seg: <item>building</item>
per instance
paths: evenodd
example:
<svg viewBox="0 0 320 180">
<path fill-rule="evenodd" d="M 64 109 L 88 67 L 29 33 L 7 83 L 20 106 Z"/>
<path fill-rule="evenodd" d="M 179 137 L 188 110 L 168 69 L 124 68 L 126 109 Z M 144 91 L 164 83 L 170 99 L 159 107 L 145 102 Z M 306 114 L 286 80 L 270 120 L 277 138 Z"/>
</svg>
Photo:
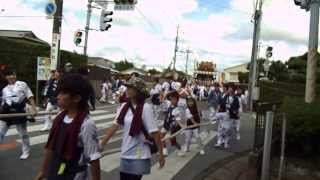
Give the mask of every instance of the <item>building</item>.
<svg viewBox="0 0 320 180">
<path fill-rule="evenodd" d="M 5 38 L 16 40 L 24 40 L 26 42 L 30 42 L 39 44 L 43 45 L 50 46 L 46 41 L 40 39 L 31 31 L 13 30 L 0 30 L 0 37 Z"/>
<path fill-rule="evenodd" d="M 248 66 L 249 63 L 244 63 L 246 64 L 242 64 L 234 66 L 224 69 L 224 70 L 221 74 L 220 81 L 226 83 L 239 83 L 239 73 L 249 73 Z"/>
<path fill-rule="evenodd" d="M 142 69 L 136 68 L 137 67 L 133 67 L 128 69 L 120 72 L 122 73 L 120 74 L 126 75 L 130 75 L 134 73 L 136 73 L 140 75 L 141 76 L 146 76 L 147 74 L 147 72 Z"/>
</svg>

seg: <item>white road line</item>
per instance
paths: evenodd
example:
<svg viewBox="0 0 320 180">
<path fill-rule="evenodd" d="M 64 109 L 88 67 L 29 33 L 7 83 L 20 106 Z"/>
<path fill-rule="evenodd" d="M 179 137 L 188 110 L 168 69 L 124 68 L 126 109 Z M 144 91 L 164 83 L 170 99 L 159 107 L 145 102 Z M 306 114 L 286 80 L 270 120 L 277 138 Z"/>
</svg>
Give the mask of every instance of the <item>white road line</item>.
<svg viewBox="0 0 320 180">
<path fill-rule="evenodd" d="M 96 115 L 99 113 L 97 113 L 90 115 L 92 116 L 92 120 L 95 121 L 106 119 L 113 118 L 115 117 L 115 113 L 113 114 L 102 115 Z M 44 125 L 42 124 L 38 124 L 36 125 L 28 126 L 28 133 L 39 131 Z M 12 126 L 11 127 L 6 134 L 6 136 L 18 135 L 16 134 L 18 134 L 14 125 Z M 102 109 L 100 113 L 101 114 L 103 112 Z M 106 113 L 109 111 L 105 111 Z"/>
<path fill-rule="evenodd" d="M 173 178 L 181 169 L 191 161 L 198 153 L 197 145 L 193 144 L 192 144 L 190 149 L 192 150 L 183 157 L 178 157 L 175 152 L 170 154 L 166 159 L 166 164 L 163 169 L 159 170 L 159 166 L 157 163 L 152 167 L 152 171 L 150 175 L 144 176 L 144 180 L 162 180 L 164 179 L 169 180 Z M 204 140 L 204 145 L 206 145 L 218 134 L 214 131 L 211 131 L 208 136 Z"/>
<path fill-rule="evenodd" d="M 30 138 L 30 144 L 31 146 L 41 144 L 46 142 L 48 137 L 48 134 L 41 134 L 43 135 L 34 136 Z M 110 127 L 110 126 L 113 122 L 114 121 L 110 121 L 106 123 L 105 122 L 101 122 L 96 125 L 98 130 L 99 130 Z M 94 121 L 103 120 L 103 119 L 107 119 L 115 117 L 115 114 L 110 114 L 106 115 L 97 117 L 94 117 Z M 21 143 L 21 139 L 19 139 L 16 141 Z"/>
</svg>

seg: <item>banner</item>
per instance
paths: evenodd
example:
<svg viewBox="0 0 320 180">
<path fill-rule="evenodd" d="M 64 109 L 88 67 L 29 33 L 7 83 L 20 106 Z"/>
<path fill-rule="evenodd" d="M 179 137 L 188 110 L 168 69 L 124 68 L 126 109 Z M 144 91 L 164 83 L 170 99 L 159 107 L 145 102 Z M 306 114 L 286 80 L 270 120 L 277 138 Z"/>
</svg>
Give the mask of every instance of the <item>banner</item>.
<svg viewBox="0 0 320 180">
<path fill-rule="evenodd" d="M 38 57 L 37 60 L 37 80 L 40 81 L 45 81 L 50 79 L 51 73 L 51 62 L 49 58 L 45 57 Z"/>
</svg>

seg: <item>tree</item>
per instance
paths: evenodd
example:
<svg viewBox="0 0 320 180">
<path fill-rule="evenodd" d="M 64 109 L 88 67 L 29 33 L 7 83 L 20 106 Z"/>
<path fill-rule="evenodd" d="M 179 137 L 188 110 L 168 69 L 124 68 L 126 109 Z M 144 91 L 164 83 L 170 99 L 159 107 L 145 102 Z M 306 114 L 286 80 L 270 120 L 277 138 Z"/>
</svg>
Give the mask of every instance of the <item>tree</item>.
<svg viewBox="0 0 320 180">
<path fill-rule="evenodd" d="M 153 69 L 149 69 L 148 72 L 149 73 L 152 75 L 162 73 L 154 68 Z"/>
<path fill-rule="evenodd" d="M 283 63 L 279 60 L 278 61 L 272 62 L 271 66 L 270 67 L 269 74 L 269 78 L 273 80 L 280 81 L 287 81 L 289 78 L 289 72 L 285 64 Z"/>
<path fill-rule="evenodd" d="M 119 71 L 123 71 L 134 67 L 134 64 L 127 61 L 128 60 L 122 60 L 124 61 L 116 62 L 115 65 L 115 69 Z"/>
<path fill-rule="evenodd" d="M 249 81 L 249 73 L 248 72 L 244 73 L 242 72 L 238 72 L 238 79 L 240 83 L 248 83 Z"/>
</svg>

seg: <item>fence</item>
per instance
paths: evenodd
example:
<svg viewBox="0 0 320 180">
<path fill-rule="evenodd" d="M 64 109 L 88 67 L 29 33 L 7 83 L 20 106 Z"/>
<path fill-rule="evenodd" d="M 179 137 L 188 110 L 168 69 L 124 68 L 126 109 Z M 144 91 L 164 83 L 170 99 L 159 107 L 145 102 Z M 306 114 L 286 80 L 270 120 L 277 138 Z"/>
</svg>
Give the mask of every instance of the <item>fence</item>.
<svg viewBox="0 0 320 180">
<path fill-rule="evenodd" d="M 256 122 L 255 133 L 254 148 L 254 152 L 257 156 L 257 173 L 258 177 L 261 177 L 261 180 L 266 180 L 270 179 L 270 162 L 272 153 L 271 152 L 272 146 L 274 146 L 274 143 L 281 140 L 281 147 L 280 160 L 278 174 L 278 180 L 281 180 L 283 172 L 284 161 L 285 147 L 286 129 L 287 121 L 286 114 L 277 112 L 281 103 L 257 103 Z"/>
</svg>

